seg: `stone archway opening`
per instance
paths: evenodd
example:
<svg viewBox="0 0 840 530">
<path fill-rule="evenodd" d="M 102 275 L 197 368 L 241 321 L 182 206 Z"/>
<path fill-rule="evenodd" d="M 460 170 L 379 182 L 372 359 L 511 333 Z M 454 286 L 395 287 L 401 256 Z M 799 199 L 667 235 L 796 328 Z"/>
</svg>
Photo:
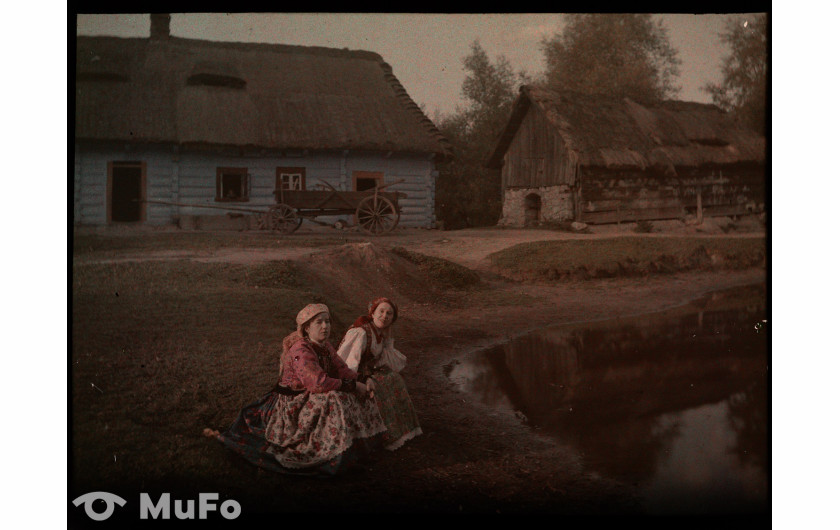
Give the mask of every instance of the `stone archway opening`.
<svg viewBox="0 0 840 530">
<path fill-rule="evenodd" d="M 530 193 L 525 197 L 524 204 L 524 212 L 525 226 L 536 226 L 540 224 L 542 201 L 541 196 L 535 193 Z"/>
</svg>

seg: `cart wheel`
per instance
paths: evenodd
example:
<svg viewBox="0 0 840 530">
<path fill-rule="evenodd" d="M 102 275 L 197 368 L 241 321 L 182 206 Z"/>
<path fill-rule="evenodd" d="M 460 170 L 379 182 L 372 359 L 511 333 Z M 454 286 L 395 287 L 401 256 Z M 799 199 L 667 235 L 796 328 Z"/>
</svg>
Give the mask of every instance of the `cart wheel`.
<svg viewBox="0 0 840 530">
<path fill-rule="evenodd" d="M 283 204 L 278 204 L 270 208 L 267 215 L 268 219 L 268 225 L 271 230 L 280 231 L 289 234 L 295 231 L 302 223 L 302 218 L 298 217 L 296 211 L 287 205 Z"/>
<path fill-rule="evenodd" d="M 362 199 L 357 207 L 356 216 L 357 225 L 363 230 L 374 235 L 378 235 L 391 231 L 398 224 L 400 215 L 392 201 L 382 196 L 376 195 L 372 195 Z"/>
</svg>

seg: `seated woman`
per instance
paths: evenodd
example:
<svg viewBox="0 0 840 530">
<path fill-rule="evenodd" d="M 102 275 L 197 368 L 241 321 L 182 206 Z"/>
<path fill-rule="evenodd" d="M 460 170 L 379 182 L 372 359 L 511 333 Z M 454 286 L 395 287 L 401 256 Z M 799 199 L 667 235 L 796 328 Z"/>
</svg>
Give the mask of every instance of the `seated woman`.
<svg viewBox="0 0 840 530">
<path fill-rule="evenodd" d="M 387 430 L 384 436 L 385 448 L 393 451 L 400 447 L 408 440 L 422 433 L 417 416 L 403 379 L 399 373 L 406 364 L 406 357 L 394 347 L 392 324 L 397 320 L 398 312 L 397 306 L 387 298 L 378 298 L 369 303 L 367 315 L 360 316 L 346 333 L 339 346 L 338 354 L 350 368 L 358 372 L 359 380 L 368 384 L 375 381 L 374 392 L 375 400 Z"/>
<path fill-rule="evenodd" d="M 226 446 L 255 464 L 274 471 L 299 473 L 326 473 L 332 475 L 353 467 L 359 456 L 376 448 L 379 436 L 385 429 L 372 396 L 372 384 L 366 385 L 358 381 L 356 372 L 347 367 L 328 340 L 330 329 L 330 313 L 325 304 L 309 304 L 297 314 L 297 330 L 284 339 L 280 365 L 280 375 L 277 385 L 259 400 L 246 406 L 231 427 L 223 434 L 206 428 L 204 435 L 217 437 Z"/>
</svg>

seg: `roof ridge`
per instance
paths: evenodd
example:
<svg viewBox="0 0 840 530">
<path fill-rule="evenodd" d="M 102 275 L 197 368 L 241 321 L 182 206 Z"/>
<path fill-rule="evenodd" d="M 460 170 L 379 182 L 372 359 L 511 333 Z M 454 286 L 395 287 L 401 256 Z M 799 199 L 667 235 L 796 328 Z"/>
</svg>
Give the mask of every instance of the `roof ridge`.
<svg viewBox="0 0 840 530">
<path fill-rule="evenodd" d="M 303 53 L 315 55 L 352 58 L 369 60 L 378 62 L 383 60 L 380 54 L 367 50 L 352 50 L 348 48 L 337 48 L 321 46 L 313 46 L 279 43 L 236 41 L 217 41 L 202 39 L 197 39 L 172 36 L 166 39 L 152 39 L 145 37 L 124 37 L 101 35 L 82 35 L 76 36 L 77 40 L 109 40 L 153 44 L 184 44 L 192 46 L 200 46 L 220 48 L 237 48 L 260 49 L 281 53 Z"/>
<path fill-rule="evenodd" d="M 610 101 L 618 103 L 629 101 L 646 109 L 676 107 L 692 107 L 725 112 L 713 103 L 707 103 L 695 101 L 676 99 L 665 99 L 660 101 L 648 102 L 643 102 L 628 96 L 616 96 L 604 93 L 590 93 L 573 89 L 559 89 L 531 84 L 520 85 L 520 92 L 528 92 L 529 95 L 542 93 L 560 98 L 568 98 L 572 99 L 576 98 L 587 99 L 591 101 Z"/>
</svg>

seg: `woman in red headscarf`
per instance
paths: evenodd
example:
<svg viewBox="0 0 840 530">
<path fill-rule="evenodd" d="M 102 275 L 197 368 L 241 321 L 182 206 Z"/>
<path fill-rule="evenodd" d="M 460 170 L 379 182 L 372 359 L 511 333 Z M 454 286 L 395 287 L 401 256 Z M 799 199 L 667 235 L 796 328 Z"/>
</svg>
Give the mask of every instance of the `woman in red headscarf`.
<svg viewBox="0 0 840 530">
<path fill-rule="evenodd" d="M 339 357 L 343 359 L 349 368 L 356 371 L 360 382 L 367 384 L 373 383 L 375 400 L 381 416 L 387 430 L 383 437 L 386 450 L 395 450 L 400 447 L 408 440 L 422 433 L 418 419 L 404 381 L 399 372 L 406 366 L 406 357 L 394 347 L 393 325 L 398 317 L 398 307 L 390 300 L 384 297 L 373 300 L 368 306 L 368 314 L 359 317 L 346 333 L 337 351 Z"/>
</svg>

